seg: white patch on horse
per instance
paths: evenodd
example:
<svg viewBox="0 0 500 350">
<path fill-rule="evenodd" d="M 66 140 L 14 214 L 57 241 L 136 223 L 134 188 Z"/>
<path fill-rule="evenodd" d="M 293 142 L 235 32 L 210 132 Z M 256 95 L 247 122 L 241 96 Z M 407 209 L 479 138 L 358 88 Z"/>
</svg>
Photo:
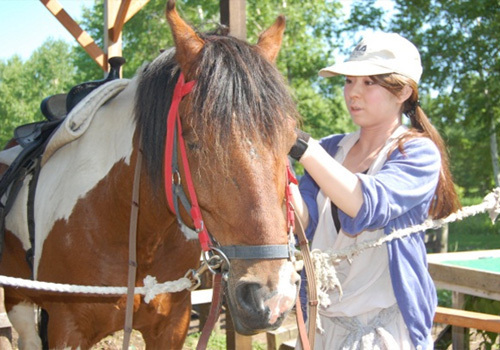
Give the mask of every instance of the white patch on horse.
<svg viewBox="0 0 500 350">
<path fill-rule="evenodd" d="M 35 200 L 36 243 L 34 267 L 35 280 L 41 255 L 41 247 L 57 220 L 68 220 L 77 202 L 86 196 L 101 180 L 105 178 L 116 163 L 123 161 L 129 165 L 133 149 L 133 138 L 136 127 L 133 115 L 134 96 L 137 85 L 135 78 L 119 95 L 99 109 L 87 131 L 79 138 L 56 151 L 41 169 Z M 87 220 L 93 220 L 90 216 Z"/>
<path fill-rule="evenodd" d="M 296 272 L 294 266 L 291 262 L 287 261 L 281 267 L 279 271 L 279 277 L 276 294 L 265 302 L 265 306 L 269 307 L 270 313 L 269 324 L 274 324 L 284 312 L 288 311 L 293 307 L 297 293 L 296 285 L 293 282 L 293 276 Z"/>
<path fill-rule="evenodd" d="M 42 349 L 41 339 L 39 338 L 35 322 L 36 316 L 33 304 L 22 302 L 13 307 L 11 311 L 8 314 L 9 319 L 13 327 L 15 328 L 19 335 L 19 348 L 24 349 Z"/>
</svg>

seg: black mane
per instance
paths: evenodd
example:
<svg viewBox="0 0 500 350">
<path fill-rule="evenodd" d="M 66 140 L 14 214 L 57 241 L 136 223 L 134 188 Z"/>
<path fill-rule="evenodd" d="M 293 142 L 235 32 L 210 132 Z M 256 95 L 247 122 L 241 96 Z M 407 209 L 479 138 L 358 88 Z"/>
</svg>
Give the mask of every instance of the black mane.
<svg viewBox="0 0 500 350">
<path fill-rule="evenodd" d="M 237 130 L 241 142 L 248 140 L 264 144 L 269 148 L 269 152 L 277 152 L 276 146 L 283 143 L 275 141 L 284 133 L 287 117 L 298 119 L 298 114 L 287 86 L 278 70 L 259 54 L 256 47 L 230 36 L 208 35 L 200 37 L 206 42 L 200 54 L 196 72 L 197 82 L 190 95 L 192 101 L 190 112 L 183 118 L 188 118 L 198 139 L 198 148 L 215 150 L 219 162 L 225 162 L 228 149 L 229 137 Z M 169 109 L 174 87 L 180 72 L 173 49 L 165 52 L 150 64 L 144 67 L 139 74 L 139 82 L 135 103 L 135 114 L 138 127 L 141 134 L 144 157 L 151 177 L 155 185 L 161 185 L 163 178 L 163 165 L 166 128 L 166 119 Z"/>
</svg>

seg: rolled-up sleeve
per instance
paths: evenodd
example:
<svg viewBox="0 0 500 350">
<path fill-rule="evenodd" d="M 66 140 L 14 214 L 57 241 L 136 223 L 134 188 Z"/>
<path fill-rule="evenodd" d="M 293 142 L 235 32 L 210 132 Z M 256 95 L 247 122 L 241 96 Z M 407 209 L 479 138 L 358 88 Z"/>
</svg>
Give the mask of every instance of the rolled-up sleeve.
<svg viewBox="0 0 500 350">
<path fill-rule="evenodd" d="M 387 226 L 392 221 L 412 210 L 416 210 L 415 215 L 419 216 L 423 211 L 428 211 L 431 202 L 438 182 L 441 165 L 440 153 L 434 143 L 428 138 L 416 138 L 405 143 L 403 153 L 398 149 L 392 152 L 389 158 L 380 171 L 373 175 L 356 174 L 361 182 L 363 197 L 363 204 L 355 218 L 351 218 L 339 209 L 339 218 L 344 232 L 354 235 L 366 230 L 375 230 Z"/>
<path fill-rule="evenodd" d="M 317 195 L 319 191 L 319 187 L 318 186 L 307 172 L 302 177 L 299 185 L 299 189 L 301 193 L 303 199 L 307 207 L 309 215 L 309 222 L 305 232 L 306 236 L 309 240 L 312 240 L 315 230 L 317 226 L 319 214 L 318 213 L 318 208 L 316 200 Z"/>
<path fill-rule="evenodd" d="M 306 229 L 306 235 L 309 240 L 312 240 L 318 223 L 319 216 L 318 212 L 317 197 L 320 188 L 312 178 L 306 171 L 300 180 L 299 189 L 308 209 L 309 215 L 309 223 Z M 333 157 L 336 153 L 338 149 L 338 143 L 346 135 L 342 134 L 335 135 L 331 135 L 320 140 L 320 145 Z"/>
</svg>

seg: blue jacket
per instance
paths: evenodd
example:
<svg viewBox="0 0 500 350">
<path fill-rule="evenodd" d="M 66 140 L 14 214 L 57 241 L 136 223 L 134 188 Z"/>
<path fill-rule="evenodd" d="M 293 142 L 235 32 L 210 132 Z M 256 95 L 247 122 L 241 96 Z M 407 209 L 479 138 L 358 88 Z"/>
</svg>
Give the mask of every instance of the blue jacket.
<svg viewBox="0 0 500 350">
<path fill-rule="evenodd" d="M 396 230 L 423 223 L 428 216 L 428 211 L 438 182 L 441 165 L 440 152 L 429 138 L 417 138 L 406 142 L 403 154 L 397 149 L 391 154 L 381 170 L 374 175 L 356 174 L 361 182 L 364 202 L 356 217 L 352 218 L 339 210 L 339 219 L 344 233 L 355 235 L 363 231 L 383 228 L 386 235 Z M 428 348 L 437 300 L 436 290 L 427 268 L 427 260 L 424 239 L 425 232 L 421 232 L 402 239 L 395 239 L 387 244 L 391 278 L 395 296 L 411 337 L 413 343 L 416 348 Z M 307 172 L 301 179 L 299 187 L 303 198 L 309 210 L 309 224 L 306 231 L 307 238 L 312 240 L 318 221 L 318 210 L 316 200 L 319 188 Z M 333 135 L 320 140 L 321 144 L 331 156 L 335 156 L 340 141 L 344 135 Z"/>
</svg>

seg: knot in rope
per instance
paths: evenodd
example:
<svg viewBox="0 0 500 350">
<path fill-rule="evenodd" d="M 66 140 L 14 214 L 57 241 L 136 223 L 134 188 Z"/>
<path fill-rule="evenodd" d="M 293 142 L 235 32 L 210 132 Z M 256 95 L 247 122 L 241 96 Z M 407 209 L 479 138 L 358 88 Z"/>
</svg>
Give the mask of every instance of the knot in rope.
<svg viewBox="0 0 500 350">
<path fill-rule="evenodd" d="M 183 290 L 188 289 L 193 285 L 190 279 L 186 277 L 181 278 L 176 281 L 169 281 L 162 283 L 157 283 L 156 277 L 151 276 L 147 275 L 143 281 L 144 285 L 143 289 L 144 299 L 147 304 L 152 300 L 159 294 L 170 292 L 178 292 Z"/>
<path fill-rule="evenodd" d="M 500 188 L 498 187 L 497 187 L 490 193 L 486 196 L 485 196 L 483 201 L 489 209 L 488 212 L 489 212 L 489 216 L 492 221 L 493 224 L 500 213 Z"/>
</svg>

